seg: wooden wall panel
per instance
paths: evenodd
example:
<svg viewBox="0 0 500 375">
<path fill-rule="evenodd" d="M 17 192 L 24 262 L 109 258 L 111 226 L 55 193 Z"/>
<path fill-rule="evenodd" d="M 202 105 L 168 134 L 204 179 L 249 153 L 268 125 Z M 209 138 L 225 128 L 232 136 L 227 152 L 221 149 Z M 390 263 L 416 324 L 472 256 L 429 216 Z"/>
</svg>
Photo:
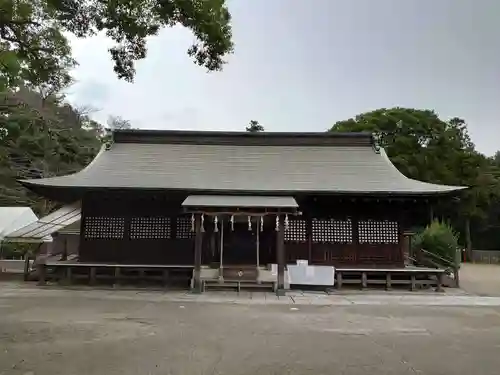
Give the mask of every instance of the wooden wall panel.
<svg viewBox="0 0 500 375">
<path fill-rule="evenodd" d="M 402 257 L 400 236 L 379 231 L 394 230 L 399 233 L 411 224 L 409 213 L 413 212 L 417 200 L 370 199 L 357 197 L 299 196 L 296 198 L 303 216 L 289 216 L 290 223 L 285 235 L 285 251 L 287 262 L 294 263 L 298 259 L 308 259 L 312 264 L 353 265 L 402 265 Z M 85 217 L 108 218 L 92 223 L 94 227 L 111 220 L 114 224 L 111 229 L 93 228 L 94 238 L 80 238 L 80 260 L 92 261 L 152 264 L 194 264 L 194 242 L 191 230 L 190 215 L 183 215 L 181 204 L 187 194 L 172 194 L 132 191 L 127 193 L 121 192 L 89 194 L 84 198 L 82 228 L 86 228 Z M 264 231 L 260 233 L 260 264 L 276 263 L 276 240 L 275 221 L 273 217 L 267 217 L 264 221 Z M 213 232 L 213 228 L 206 222 L 202 248 L 202 264 L 216 263 L 220 258 L 219 234 Z M 150 231 L 147 227 L 149 222 L 155 222 Z"/>
</svg>

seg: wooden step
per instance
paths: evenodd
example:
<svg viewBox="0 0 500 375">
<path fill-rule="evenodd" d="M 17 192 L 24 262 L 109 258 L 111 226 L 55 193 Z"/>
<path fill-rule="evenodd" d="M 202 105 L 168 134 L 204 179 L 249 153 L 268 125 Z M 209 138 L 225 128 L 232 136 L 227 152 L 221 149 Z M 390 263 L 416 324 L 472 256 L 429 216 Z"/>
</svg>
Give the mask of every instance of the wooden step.
<svg viewBox="0 0 500 375">
<path fill-rule="evenodd" d="M 258 277 L 258 269 L 254 266 L 228 266 L 222 268 L 222 275 L 224 280 L 241 281 L 256 281 Z"/>
<path fill-rule="evenodd" d="M 269 282 L 261 283 L 252 282 L 248 281 L 226 280 L 222 282 L 214 281 L 210 281 L 206 280 L 208 281 L 204 281 L 204 289 L 212 288 L 219 289 L 235 289 L 239 292 L 243 289 L 247 290 L 258 289 L 266 289 L 271 290 L 274 288 L 274 284 Z"/>
</svg>

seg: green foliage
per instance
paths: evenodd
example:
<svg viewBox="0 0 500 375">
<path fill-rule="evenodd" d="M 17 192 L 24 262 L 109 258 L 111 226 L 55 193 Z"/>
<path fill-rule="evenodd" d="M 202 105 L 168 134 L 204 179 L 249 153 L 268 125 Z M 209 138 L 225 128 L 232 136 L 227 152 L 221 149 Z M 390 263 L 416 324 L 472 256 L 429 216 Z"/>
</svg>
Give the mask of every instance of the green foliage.
<svg viewBox="0 0 500 375">
<path fill-rule="evenodd" d="M 0 89 L 7 87 L 15 87 L 21 85 L 27 85 L 45 90 L 58 90 L 66 86 L 70 81 L 69 70 L 76 64 L 72 58 L 70 47 L 57 18 L 56 10 L 43 0 L 0 0 Z"/>
<path fill-rule="evenodd" d="M 458 118 L 454 118 L 448 121 L 442 121 L 434 111 L 398 107 L 390 109 L 380 109 L 370 112 L 361 114 L 349 120 L 337 122 L 329 131 L 342 132 L 354 132 L 363 131 L 377 134 L 381 144 L 396 167 L 405 175 L 410 178 L 433 183 L 472 187 L 462 195 L 462 203 L 460 207 L 462 213 L 471 217 L 485 217 L 485 211 L 493 199 L 500 196 L 499 166 L 494 165 L 492 160 L 477 152 L 468 134 L 465 121 Z"/>
<path fill-rule="evenodd" d="M 107 127 L 111 130 L 116 130 L 131 129 L 132 127 L 131 122 L 122 118 L 119 116 L 110 116 L 108 119 L 107 123 Z"/>
<path fill-rule="evenodd" d="M 40 244 L 32 243 L 16 243 L 4 242 L 0 244 L 0 259 L 20 259 L 27 254 L 31 255 L 35 254 Z"/>
<path fill-rule="evenodd" d="M 493 163 L 497 165 L 499 168 L 500 166 L 500 151 L 497 151 L 492 158 Z"/>
<path fill-rule="evenodd" d="M 432 183 L 471 187 L 461 194 L 459 203 L 449 200 L 441 200 L 435 210 L 443 216 L 451 219 L 459 227 L 464 229 L 461 233 L 470 256 L 472 245 L 469 234 L 470 226 L 474 231 L 471 236 L 479 237 L 486 229 L 492 233 L 499 226 L 498 205 L 500 201 L 500 153 L 492 158 L 488 158 L 475 150 L 468 134 L 465 121 L 456 117 L 448 121 L 442 121 L 434 111 L 399 107 L 388 109 L 384 108 L 362 114 L 347 120 L 338 122 L 329 130 L 336 132 L 355 132 L 364 131 L 376 134 L 394 165 L 407 177 Z M 496 236 L 489 236 L 491 245 L 486 247 L 494 246 Z"/>
<path fill-rule="evenodd" d="M 246 128 L 246 131 L 249 132 L 261 132 L 265 130 L 263 126 L 257 121 L 255 120 L 251 120 Z"/>
<path fill-rule="evenodd" d="M 7 133 L 0 141 L 0 206 L 25 205 L 32 207 L 38 214 L 43 214 L 52 209 L 52 204 L 29 192 L 17 183 L 16 179 L 48 177 L 73 173 L 80 170 L 93 159 L 100 146 L 100 140 L 103 134 L 103 130 L 101 126 L 63 101 L 63 99 L 53 96 L 45 98 L 37 92 L 23 88 L 19 90 L 5 92 L 0 97 L 0 128 L 7 129 Z"/>
<path fill-rule="evenodd" d="M 187 51 L 198 65 L 206 67 L 209 71 L 220 70 L 224 64 L 223 57 L 232 51 L 232 32 L 230 22 L 231 18 L 224 0 L 87 0 L 0 0 L 0 89 L 22 85 L 56 93 L 70 82 L 69 70 L 75 65 L 66 35 L 67 31 L 79 37 L 88 37 L 102 31 L 116 43 L 109 51 L 114 62 L 114 70 L 119 77 L 132 82 L 135 73 L 134 62 L 146 56 L 146 38 L 157 34 L 162 28 L 181 25 L 191 30 L 198 41 Z"/>
<path fill-rule="evenodd" d="M 433 221 L 430 225 L 415 235 L 412 240 L 412 247 L 414 252 L 423 249 L 451 261 L 454 261 L 458 245 L 458 237 L 456 233 L 450 225 L 437 221 Z"/>
<path fill-rule="evenodd" d="M 461 155 L 472 153 L 474 148 L 466 130 L 465 122 L 457 118 L 447 122 L 440 120 L 434 111 L 405 108 L 397 108 L 387 109 L 383 108 L 370 112 L 361 114 L 352 119 L 338 122 L 332 127 L 331 131 L 342 132 L 353 132 L 362 131 L 376 133 L 379 137 L 381 146 L 384 147 L 392 161 L 401 172 L 409 177 L 424 181 L 445 183 L 452 185 L 464 182 L 455 174 L 457 153 Z M 444 156 L 442 150 L 448 150 Z M 451 168 L 443 168 L 444 164 Z"/>
</svg>

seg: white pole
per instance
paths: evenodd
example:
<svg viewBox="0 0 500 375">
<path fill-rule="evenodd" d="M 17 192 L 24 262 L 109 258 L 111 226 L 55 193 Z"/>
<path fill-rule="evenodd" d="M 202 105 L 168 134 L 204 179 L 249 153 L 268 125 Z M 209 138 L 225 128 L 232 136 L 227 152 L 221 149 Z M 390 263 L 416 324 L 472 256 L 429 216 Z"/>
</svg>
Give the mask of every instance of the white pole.
<svg viewBox="0 0 500 375">
<path fill-rule="evenodd" d="M 222 217 L 221 216 L 220 225 L 220 257 L 219 276 L 219 281 L 223 282 L 223 251 L 224 231 L 224 221 Z"/>
</svg>

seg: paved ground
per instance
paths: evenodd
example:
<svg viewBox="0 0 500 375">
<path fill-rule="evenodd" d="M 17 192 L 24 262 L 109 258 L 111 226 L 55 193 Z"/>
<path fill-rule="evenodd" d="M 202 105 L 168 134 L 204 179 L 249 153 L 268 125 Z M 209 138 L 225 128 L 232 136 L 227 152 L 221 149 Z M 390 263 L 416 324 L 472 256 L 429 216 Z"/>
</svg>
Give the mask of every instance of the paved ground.
<svg viewBox="0 0 500 375">
<path fill-rule="evenodd" d="M 24 260 L 10 260 L 0 259 L 0 272 L 3 272 L 17 274 L 22 274 L 24 271 Z"/>
<path fill-rule="evenodd" d="M 500 265 L 478 264 L 464 263 L 461 267 L 460 274 L 461 288 L 468 292 L 481 295 L 500 296 Z"/>
<path fill-rule="evenodd" d="M 500 299 L 462 295 L 362 293 L 330 296 L 318 294 L 298 293 L 279 299 L 269 294 L 208 293 L 200 297 L 177 293 L 100 290 L 68 290 L 28 287 L 13 283 L 0 283 L 0 374 L 72 375 L 187 374 L 301 374 L 345 374 L 362 375 L 442 374 L 467 375 L 498 374 L 500 366 Z"/>
</svg>

